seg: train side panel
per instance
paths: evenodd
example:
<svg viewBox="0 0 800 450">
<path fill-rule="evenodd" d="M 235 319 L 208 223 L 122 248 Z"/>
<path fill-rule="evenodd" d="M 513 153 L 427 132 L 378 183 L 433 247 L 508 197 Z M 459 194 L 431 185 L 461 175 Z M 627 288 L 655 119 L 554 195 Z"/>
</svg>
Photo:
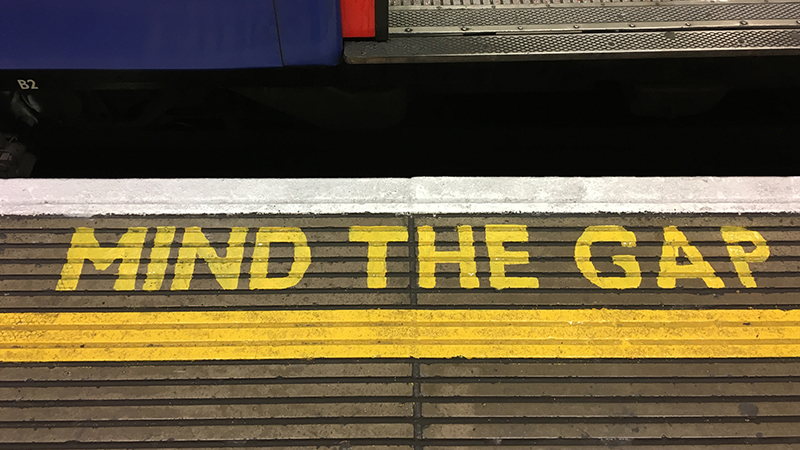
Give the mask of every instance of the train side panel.
<svg viewBox="0 0 800 450">
<path fill-rule="evenodd" d="M 340 8 L 338 0 L 274 0 L 277 13 L 281 47 L 284 65 L 288 66 L 309 65 L 335 65 L 339 63 L 342 53 L 342 32 Z"/>
<path fill-rule="evenodd" d="M 0 15 L 0 69 L 212 69 L 278 67 L 283 65 L 273 2 L 261 0 L 3 0 Z"/>
</svg>

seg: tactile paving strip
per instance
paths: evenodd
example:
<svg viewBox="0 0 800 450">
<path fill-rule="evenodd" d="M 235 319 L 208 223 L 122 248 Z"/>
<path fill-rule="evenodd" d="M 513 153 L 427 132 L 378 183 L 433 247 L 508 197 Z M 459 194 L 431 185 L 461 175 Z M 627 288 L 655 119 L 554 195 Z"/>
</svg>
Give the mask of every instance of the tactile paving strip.
<svg viewBox="0 0 800 450">
<path fill-rule="evenodd" d="M 796 314 L 800 305 L 800 219 L 793 215 L 639 215 L 542 215 L 412 215 L 59 218 L 7 217 L 0 219 L 0 355 L 0 449 L 211 448 L 271 447 L 288 448 L 450 449 L 502 446 L 531 449 L 598 449 L 621 443 L 639 448 L 780 449 L 800 446 L 800 369 Z M 497 325 L 486 333 L 517 333 L 522 316 L 550 318 L 546 334 L 581 328 L 592 313 L 612 326 L 583 344 L 602 349 L 592 358 L 474 357 L 466 340 L 457 343 L 468 358 L 410 357 L 418 353 L 423 335 L 400 336 L 407 342 L 379 342 L 368 332 L 390 325 L 394 313 L 408 332 L 463 312 Z M 294 347 L 320 349 L 340 338 L 351 351 L 363 341 L 402 348 L 400 353 L 314 359 L 248 354 L 253 347 L 277 348 L 298 330 L 307 335 Z M 700 358 L 684 353 L 618 359 L 605 351 L 634 330 L 656 347 L 688 348 L 702 340 L 719 345 L 714 354 Z M 335 324 L 357 330 L 356 322 L 336 321 L 336 315 L 352 320 L 361 313 L 378 319 L 357 321 L 361 334 L 325 335 Z M 215 342 L 229 353 L 195 359 L 191 349 Z M 215 314 L 230 319 L 216 336 L 198 334 Z M 187 349 L 171 358 L 148 358 L 170 342 Z M 460 329 L 440 322 L 428 330 L 436 340 Z M 306 322 L 273 320 L 286 312 L 317 317 Z M 772 352 L 769 358 L 741 358 L 746 347 Z M 548 343 L 566 350 L 578 335 Z M 87 328 L 89 316 L 96 328 L 76 341 L 68 339 Z M 9 357 L 20 350 L 32 351 L 24 361 Z M 130 348 L 125 359 L 113 349 Z M 179 314 L 190 321 L 168 322 Z"/>
</svg>

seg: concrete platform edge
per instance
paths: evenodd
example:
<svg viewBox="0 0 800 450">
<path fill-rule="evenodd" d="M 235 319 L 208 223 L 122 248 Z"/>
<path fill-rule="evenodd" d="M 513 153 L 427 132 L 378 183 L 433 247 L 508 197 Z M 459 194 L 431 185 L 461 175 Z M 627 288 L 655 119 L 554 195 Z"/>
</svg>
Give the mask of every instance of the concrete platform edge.
<svg viewBox="0 0 800 450">
<path fill-rule="evenodd" d="M 372 214 L 560 213 L 800 213 L 800 177 L 673 177 L 531 178 L 419 177 L 407 179 L 173 179 L 22 179 L 0 180 L 0 216 L 43 215 L 86 217 L 110 215 L 235 214 Z"/>
</svg>

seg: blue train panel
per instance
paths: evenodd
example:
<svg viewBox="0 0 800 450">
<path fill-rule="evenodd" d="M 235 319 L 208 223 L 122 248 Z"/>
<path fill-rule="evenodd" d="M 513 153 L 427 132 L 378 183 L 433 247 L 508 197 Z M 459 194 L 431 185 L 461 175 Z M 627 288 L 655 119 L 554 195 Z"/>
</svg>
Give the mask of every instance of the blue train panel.
<svg viewBox="0 0 800 450">
<path fill-rule="evenodd" d="M 210 69 L 280 67 L 282 63 L 274 6 L 270 0 L 2 0 L 0 12 L 0 69 Z M 314 65 L 314 56 L 303 59 Z"/>
<path fill-rule="evenodd" d="M 275 0 L 283 61 L 285 65 L 336 65 L 341 58 L 343 44 L 340 7 L 339 0 Z"/>
</svg>

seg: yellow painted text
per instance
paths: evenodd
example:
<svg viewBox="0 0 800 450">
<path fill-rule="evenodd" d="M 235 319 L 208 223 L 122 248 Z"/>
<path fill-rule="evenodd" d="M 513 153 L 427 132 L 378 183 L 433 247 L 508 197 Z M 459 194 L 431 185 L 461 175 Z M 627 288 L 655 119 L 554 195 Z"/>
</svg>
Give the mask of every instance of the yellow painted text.
<svg viewBox="0 0 800 450">
<path fill-rule="evenodd" d="M 349 240 L 352 242 L 368 242 L 367 285 L 369 289 L 379 289 L 386 288 L 387 284 L 387 266 L 386 261 L 388 253 L 388 242 L 407 242 L 408 238 L 408 231 L 405 227 L 389 226 L 351 226 L 349 232 Z"/>
<path fill-rule="evenodd" d="M 200 227 L 189 227 L 184 230 L 182 245 L 178 254 L 178 259 L 174 271 L 174 278 L 170 290 L 188 290 L 194 274 L 195 260 L 199 257 L 204 260 L 222 288 L 228 290 L 232 290 L 237 288 L 240 274 L 247 228 L 236 227 L 232 228 L 228 242 L 228 246 L 224 256 L 220 256 L 204 235 Z"/>
<path fill-rule="evenodd" d="M 657 282 L 660 288 L 669 289 L 676 288 L 676 279 L 702 279 L 709 288 L 724 288 L 724 283 L 721 278 L 717 277 L 713 268 L 708 262 L 704 260 L 699 250 L 694 246 L 690 244 L 686 236 L 675 226 L 664 227 L 664 240 L 660 262 L 660 270 Z M 681 251 L 685 254 L 691 264 L 679 265 L 677 261 Z"/>
<path fill-rule="evenodd" d="M 749 230 L 743 227 L 722 227 L 721 231 L 724 241 L 728 244 L 727 249 L 742 285 L 748 288 L 753 288 L 757 287 L 756 282 L 752 274 L 750 267 L 750 263 L 758 263 L 765 262 L 770 255 L 770 251 L 766 241 L 758 231 Z M 741 242 L 747 242 L 751 243 L 756 247 L 752 252 L 745 252 L 744 248 L 740 245 L 733 245 Z"/>
<path fill-rule="evenodd" d="M 61 276 L 55 290 L 64 291 L 75 290 L 77 286 L 85 261 L 89 259 L 97 270 L 106 270 L 116 261 L 120 261 L 117 277 L 113 287 L 114 290 L 134 290 L 136 278 L 143 245 L 148 228 L 136 227 L 131 227 L 120 239 L 115 247 L 101 247 L 95 236 L 92 228 L 81 227 L 76 229 L 71 240 L 71 245 L 67 255 L 67 262 L 62 268 Z"/>
<path fill-rule="evenodd" d="M 495 289 L 516 288 L 539 288 L 539 280 L 534 277 L 507 277 L 505 266 L 515 264 L 529 264 L 529 253 L 524 251 L 507 251 L 504 247 L 504 242 L 528 242 L 527 226 L 523 225 L 509 225 L 501 224 L 485 226 L 485 239 L 489 258 L 490 272 L 490 285 Z"/>
<path fill-rule="evenodd" d="M 300 228 L 292 227 L 261 227 L 257 234 L 250 276 L 250 289 L 285 289 L 295 286 L 301 281 L 311 262 L 311 253 L 307 242 L 307 238 Z M 293 243 L 294 254 L 292 263 L 288 275 L 284 277 L 268 277 L 269 253 L 270 243 L 280 243 Z"/>
<path fill-rule="evenodd" d="M 459 278 L 461 287 L 470 289 L 479 287 L 473 242 L 473 231 L 470 225 L 462 225 L 457 227 L 459 243 L 459 251 L 436 251 L 435 246 L 435 232 L 432 226 L 420 226 L 417 230 L 418 234 L 419 286 L 423 288 L 436 288 L 436 264 L 458 264 L 460 272 Z"/>
<path fill-rule="evenodd" d="M 626 276 L 600 277 L 598 271 L 591 260 L 591 245 L 597 242 L 620 242 L 622 246 L 631 248 L 636 246 L 636 237 L 634 233 L 620 226 L 612 225 L 602 225 L 600 226 L 591 226 L 586 229 L 577 241 L 574 254 L 576 263 L 583 276 L 597 286 L 606 289 L 630 289 L 639 287 L 642 280 L 639 264 L 634 256 L 629 254 L 615 255 L 611 258 L 613 263 L 624 270 Z"/>
</svg>

